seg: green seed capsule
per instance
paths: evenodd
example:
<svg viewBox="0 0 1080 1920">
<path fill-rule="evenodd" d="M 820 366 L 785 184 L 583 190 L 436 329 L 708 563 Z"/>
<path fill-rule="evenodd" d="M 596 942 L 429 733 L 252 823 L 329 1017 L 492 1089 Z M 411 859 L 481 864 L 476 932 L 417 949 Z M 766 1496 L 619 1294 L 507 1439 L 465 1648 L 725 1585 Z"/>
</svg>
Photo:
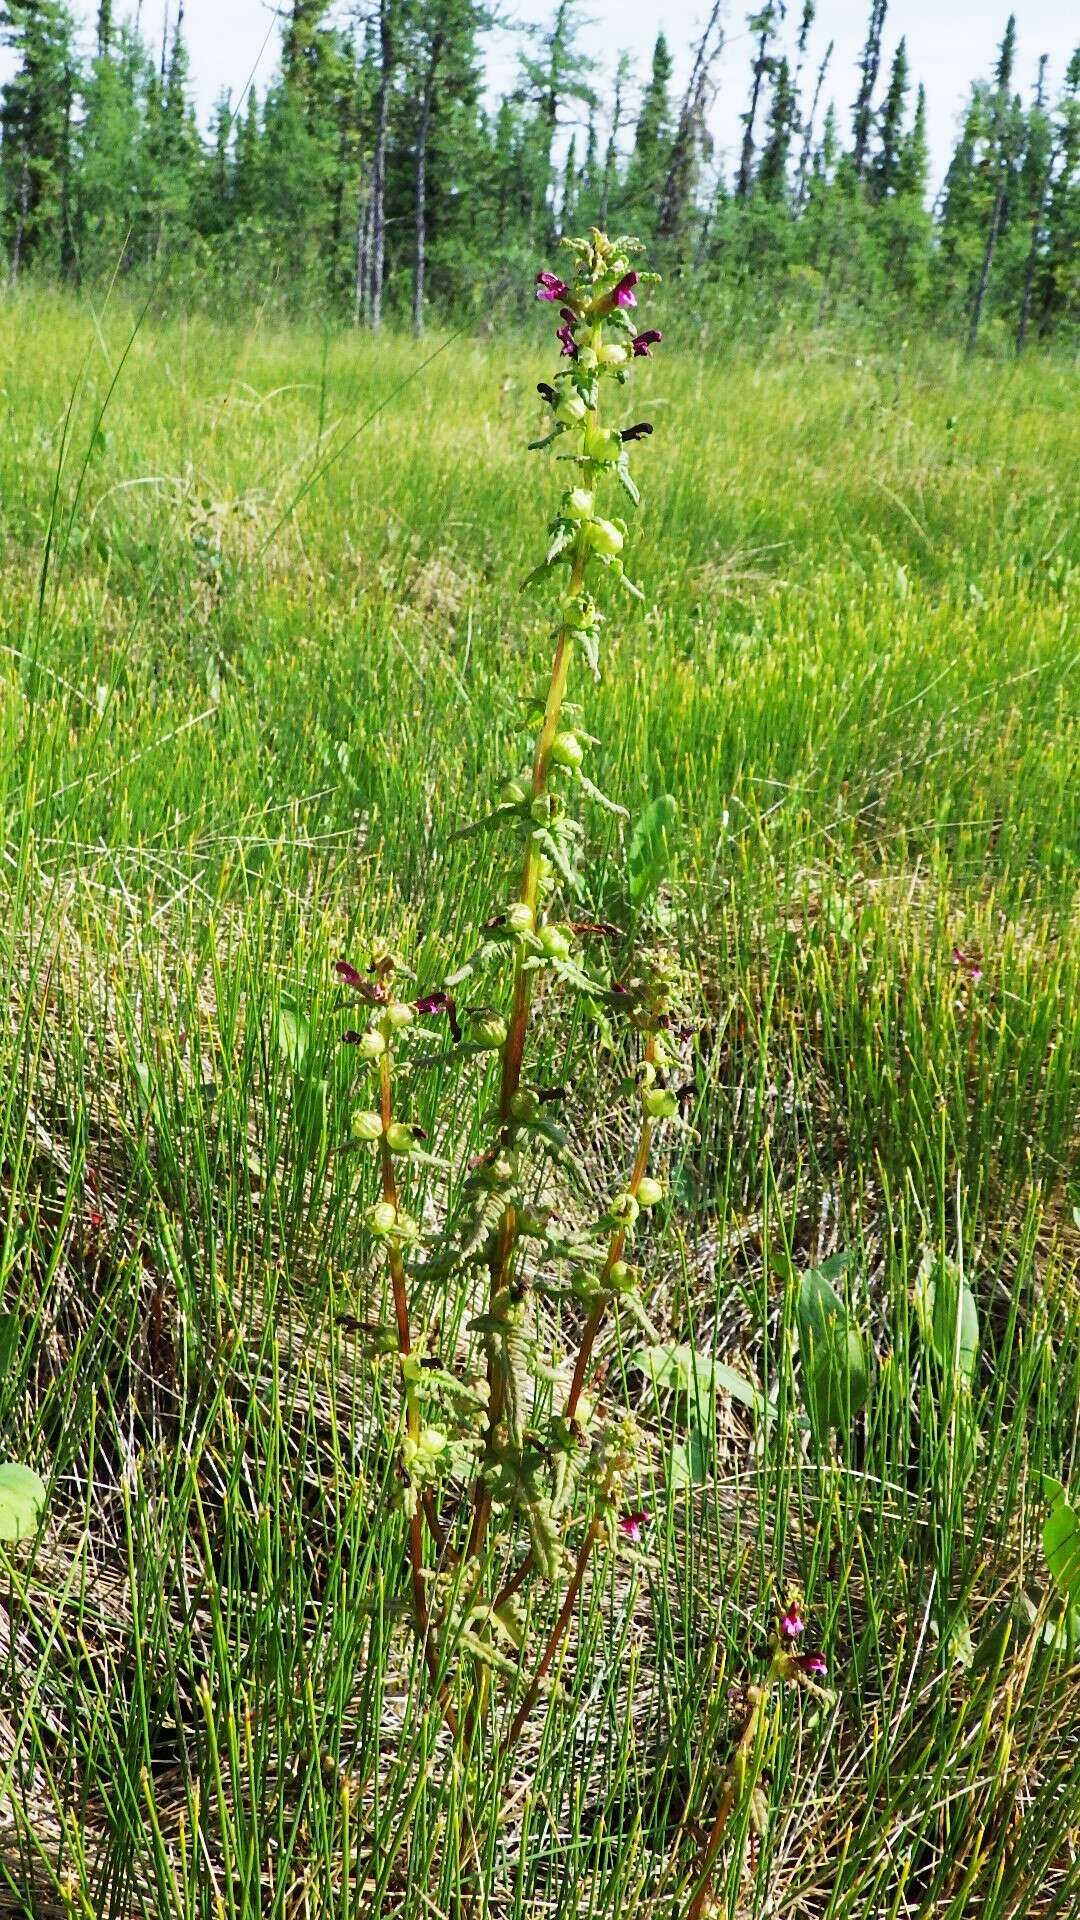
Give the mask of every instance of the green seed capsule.
<svg viewBox="0 0 1080 1920">
<path fill-rule="evenodd" d="M 624 535 L 610 520 L 596 518 L 587 523 L 587 536 L 589 543 L 596 552 L 613 557 L 621 553 L 624 543 Z"/>
<path fill-rule="evenodd" d="M 499 790 L 499 800 L 502 805 L 514 806 L 523 804 L 528 796 L 527 788 L 518 780 L 507 780 Z"/>
<path fill-rule="evenodd" d="M 532 1124 L 540 1115 L 540 1103 L 536 1094 L 529 1090 L 519 1090 L 512 1098 L 510 1105 L 511 1117 L 524 1124 Z"/>
<path fill-rule="evenodd" d="M 664 1088 L 654 1087 L 644 1091 L 642 1098 L 643 1108 L 648 1117 L 655 1119 L 669 1119 L 675 1117 L 679 1108 L 675 1092 Z"/>
<path fill-rule="evenodd" d="M 393 1231 L 397 1221 L 397 1210 L 393 1203 L 383 1200 L 367 1209 L 366 1218 L 370 1231 L 383 1238 Z"/>
<path fill-rule="evenodd" d="M 412 1006 L 400 1001 L 394 1001 L 387 1007 L 384 1017 L 387 1024 L 392 1030 L 402 1029 L 412 1024 L 415 1018 L 415 1012 Z"/>
<path fill-rule="evenodd" d="M 413 1128 L 405 1122 L 393 1122 L 386 1130 L 386 1140 L 391 1152 L 398 1154 L 409 1154 L 414 1151 L 417 1143 Z"/>
<path fill-rule="evenodd" d="M 589 459 L 600 464 L 613 464 L 618 461 L 621 453 L 621 437 L 618 433 L 595 425 L 586 433 L 584 443 L 585 453 Z"/>
<path fill-rule="evenodd" d="M 556 407 L 554 417 L 559 424 L 569 426 L 579 422 L 584 418 L 587 410 L 585 404 L 580 395 L 571 391 L 563 396 Z"/>
<path fill-rule="evenodd" d="M 564 496 L 563 509 L 566 517 L 574 519 L 584 519 L 590 517 L 593 511 L 594 497 L 592 492 L 583 488 L 574 488 Z"/>
<path fill-rule="evenodd" d="M 550 758 L 556 765 L 575 770 L 583 764 L 584 752 L 581 743 L 576 735 L 570 732 L 560 732 L 555 735 L 550 748 Z"/>
<path fill-rule="evenodd" d="M 614 1262 L 608 1272 L 608 1282 L 613 1292 L 624 1293 L 633 1291 L 640 1279 L 640 1269 L 619 1258 Z"/>
<path fill-rule="evenodd" d="M 651 1208 L 662 1200 L 664 1193 L 662 1183 L 646 1174 L 640 1180 L 637 1187 L 636 1194 L 639 1205 L 643 1208 Z"/>
<path fill-rule="evenodd" d="M 571 952 L 571 941 L 564 929 L 554 924 L 548 923 L 541 928 L 538 936 L 541 947 L 546 956 L 553 959 L 568 959 Z"/>
<path fill-rule="evenodd" d="M 637 1198 L 630 1192 L 626 1191 L 616 1196 L 611 1204 L 610 1211 L 611 1218 L 619 1225 L 632 1228 L 638 1217 L 639 1209 Z"/>
<path fill-rule="evenodd" d="M 351 1120 L 350 1131 L 353 1138 L 359 1141 L 372 1142 L 379 1140 L 383 1131 L 381 1115 L 373 1110 L 355 1112 Z"/>
<path fill-rule="evenodd" d="M 516 902 L 511 905 L 506 915 L 506 924 L 511 931 L 517 933 L 525 933 L 532 932 L 535 922 L 535 915 L 533 909 L 524 902 Z"/>
<path fill-rule="evenodd" d="M 501 1015 L 493 1013 L 475 1016 L 470 1023 L 470 1034 L 474 1044 L 488 1050 L 497 1050 L 505 1044 L 508 1030 L 506 1022 Z"/>
<path fill-rule="evenodd" d="M 384 1035 L 373 1027 L 362 1035 L 357 1043 L 357 1049 L 361 1057 L 367 1060 L 374 1060 L 379 1058 L 386 1052 L 386 1040 Z"/>
</svg>

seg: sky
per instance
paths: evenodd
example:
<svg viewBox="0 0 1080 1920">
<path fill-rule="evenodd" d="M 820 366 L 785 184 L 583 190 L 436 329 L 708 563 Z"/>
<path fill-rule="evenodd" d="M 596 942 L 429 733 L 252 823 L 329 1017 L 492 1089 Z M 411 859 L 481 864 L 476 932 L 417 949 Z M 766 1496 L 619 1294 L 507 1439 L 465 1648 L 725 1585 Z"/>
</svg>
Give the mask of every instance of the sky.
<svg viewBox="0 0 1080 1920">
<path fill-rule="evenodd" d="M 893 0 L 886 17 L 885 68 L 902 33 L 907 39 L 913 79 L 926 82 L 933 185 L 940 184 L 970 80 L 990 71 L 1007 16 L 1008 0 L 993 8 L 983 0 Z M 274 71 L 279 40 L 278 15 L 266 0 L 185 0 L 185 27 L 192 63 L 196 104 L 204 124 L 213 101 L 228 87 L 235 100 L 254 73 L 260 91 Z M 705 15 L 704 0 L 583 0 L 584 44 L 610 72 L 621 50 L 630 53 L 640 80 L 645 77 L 657 28 L 662 24 L 676 61 L 676 85 L 684 80 Z M 820 0 L 807 56 L 808 68 L 816 68 L 830 39 L 836 43 L 822 101 L 834 99 L 844 128 L 849 125 L 858 56 L 865 34 L 869 0 Z M 1026 0 L 1017 8 L 1019 28 L 1017 85 L 1026 96 L 1033 85 L 1039 54 L 1049 54 L 1051 89 L 1061 81 L 1068 56 L 1080 37 L 1080 22 L 1071 0 Z M 718 90 L 710 118 L 719 156 L 737 152 L 751 47 L 745 16 L 755 10 L 753 0 L 731 0 L 725 10 L 727 43 L 714 71 Z M 512 80 L 516 57 L 512 38 L 504 33 L 493 44 L 491 82 L 496 91 Z M 504 18 L 539 21 L 550 17 L 555 0 L 504 0 Z M 143 31 L 159 38 L 165 4 L 175 10 L 176 0 L 140 0 Z M 89 25 L 96 10 L 95 0 L 76 0 L 76 11 Z M 789 0 L 789 18 L 800 12 L 800 0 Z"/>
</svg>

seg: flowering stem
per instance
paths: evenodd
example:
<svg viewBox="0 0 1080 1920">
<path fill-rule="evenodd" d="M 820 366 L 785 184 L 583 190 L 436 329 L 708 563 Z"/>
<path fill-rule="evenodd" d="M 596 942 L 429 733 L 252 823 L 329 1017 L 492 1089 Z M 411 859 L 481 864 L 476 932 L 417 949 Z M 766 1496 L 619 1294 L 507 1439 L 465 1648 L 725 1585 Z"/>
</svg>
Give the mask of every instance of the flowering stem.
<svg viewBox="0 0 1080 1920">
<path fill-rule="evenodd" d="M 589 1361 L 609 1303 L 608 1293 L 602 1293 L 590 1313 L 584 1329 L 565 1410 L 565 1418 L 573 1419 L 582 1393 Z M 639 1139 L 628 1190 L 635 1197 L 646 1172 L 654 1128 L 654 1122 L 643 1112 Z M 625 1228 L 621 1228 L 613 1234 L 601 1275 L 602 1282 L 608 1279 L 617 1261 L 622 1257 L 626 1238 Z M 645 1050 L 644 1060 L 651 1065 L 655 1052 L 655 1036 L 650 1033 Z"/>
<path fill-rule="evenodd" d="M 505 1744 L 507 1752 L 513 1749 L 534 1706 L 544 1679 L 551 1666 L 561 1642 L 568 1628 L 593 1548 L 603 1529 L 600 1521 L 595 1519 L 589 1524 L 577 1555 L 574 1568 L 563 1604 L 544 1651 L 512 1723 Z"/>
<path fill-rule="evenodd" d="M 512 1103 L 520 1085 L 531 998 L 531 975 L 524 969 L 524 953 L 520 953 L 516 964 L 511 1018 L 504 1048 L 499 1113 L 501 1129 L 510 1123 Z M 550 676 L 544 716 L 535 751 L 531 789 L 533 800 L 546 791 L 551 751 L 567 689 L 571 651 L 570 628 L 565 624 L 559 631 Z M 517 1237 L 515 1210 L 508 1206 L 501 1222 L 491 1272 L 491 1296 L 493 1300 L 506 1281 Z M 490 1516 L 491 1497 L 481 1475 L 476 1482 L 472 1525 L 465 1553 L 466 1560 L 475 1557 L 482 1548 Z M 525 858 L 519 900 L 536 914 L 542 857 L 530 838 Z M 489 1444 L 502 1414 L 502 1378 L 488 1362 L 489 1399 L 487 1435 Z M 587 550 L 580 540 L 573 562 L 569 593 L 573 597 L 582 591 L 587 563 Z"/>
<path fill-rule="evenodd" d="M 589 1362 L 609 1305 L 609 1296 L 604 1292 L 591 1309 L 583 1330 L 570 1387 L 562 1416 L 569 1421 L 574 1418 L 584 1388 Z M 639 1138 L 628 1189 L 635 1197 L 647 1170 L 650 1149 L 655 1126 L 648 1116 L 643 1114 Z M 499 1608 L 509 1601 L 520 1588 L 534 1564 L 531 1549 L 495 1598 L 494 1607 Z M 626 1238 L 625 1228 L 618 1228 L 612 1236 L 601 1274 L 602 1281 L 608 1279 L 616 1262 L 622 1257 Z M 655 1054 L 655 1034 L 649 1034 L 643 1059 L 651 1064 Z"/>
<path fill-rule="evenodd" d="M 422 1521 L 418 1505 L 409 1516 L 409 1552 L 415 1629 L 422 1648 L 425 1662 L 450 1732 L 457 1732 L 457 1719 L 440 1676 L 439 1654 L 428 1610 L 425 1583 Z M 380 1110 L 383 1128 L 380 1144 L 380 1164 L 383 1199 L 397 1211 L 398 1199 L 395 1171 L 387 1136 L 392 1120 L 392 1056 L 388 1045 L 380 1061 Z M 400 1247 L 392 1240 L 388 1248 L 388 1261 L 391 1280 L 400 1359 L 405 1362 L 411 1351 L 411 1334 L 404 1263 Z M 420 1433 L 421 1417 L 416 1393 L 406 1372 L 404 1388 L 408 1436 L 415 1441 Z M 429 1493 L 423 1503 L 431 1524 L 437 1526 Z"/>
</svg>

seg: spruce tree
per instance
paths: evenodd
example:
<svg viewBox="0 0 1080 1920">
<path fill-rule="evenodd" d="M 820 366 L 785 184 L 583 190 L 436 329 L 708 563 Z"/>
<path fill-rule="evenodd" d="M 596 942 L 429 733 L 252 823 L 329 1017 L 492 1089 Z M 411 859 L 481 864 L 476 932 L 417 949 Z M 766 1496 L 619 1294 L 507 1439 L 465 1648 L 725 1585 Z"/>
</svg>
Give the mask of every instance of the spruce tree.
<svg viewBox="0 0 1080 1920">
<path fill-rule="evenodd" d="M 3 180 L 3 234 L 11 282 L 32 266 L 60 272 L 72 259 L 72 168 L 73 108 L 77 74 L 72 16 L 64 0 L 4 0 L 0 10 L 0 42 L 12 53 L 16 71 L 0 91 L 0 170 Z"/>
</svg>

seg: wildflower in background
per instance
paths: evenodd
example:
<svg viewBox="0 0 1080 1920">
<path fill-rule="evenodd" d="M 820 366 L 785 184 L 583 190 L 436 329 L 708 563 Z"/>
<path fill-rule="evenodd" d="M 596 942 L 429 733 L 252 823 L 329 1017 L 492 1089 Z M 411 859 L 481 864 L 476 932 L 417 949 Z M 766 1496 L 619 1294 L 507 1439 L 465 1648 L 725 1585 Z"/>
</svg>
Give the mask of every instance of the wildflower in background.
<svg viewBox="0 0 1080 1920">
<path fill-rule="evenodd" d="M 958 946 L 953 949 L 952 957 L 955 965 L 964 970 L 972 981 L 980 981 L 983 975 L 983 970 L 978 960 L 965 954 L 963 950 Z"/>
<path fill-rule="evenodd" d="M 663 335 L 658 329 L 648 329 L 635 336 L 632 342 L 632 350 L 634 355 L 638 357 L 651 357 L 651 347 L 662 342 Z"/>
<path fill-rule="evenodd" d="M 551 271 L 546 269 L 539 272 L 536 279 L 536 298 L 541 301 L 553 302 L 565 300 L 570 291 L 569 286 Z"/>
<path fill-rule="evenodd" d="M 645 1510 L 635 1510 L 619 1516 L 618 1525 L 621 1532 L 633 1545 L 640 1545 L 644 1537 L 645 1530 L 651 1523 L 651 1514 Z"/>
</svg>

